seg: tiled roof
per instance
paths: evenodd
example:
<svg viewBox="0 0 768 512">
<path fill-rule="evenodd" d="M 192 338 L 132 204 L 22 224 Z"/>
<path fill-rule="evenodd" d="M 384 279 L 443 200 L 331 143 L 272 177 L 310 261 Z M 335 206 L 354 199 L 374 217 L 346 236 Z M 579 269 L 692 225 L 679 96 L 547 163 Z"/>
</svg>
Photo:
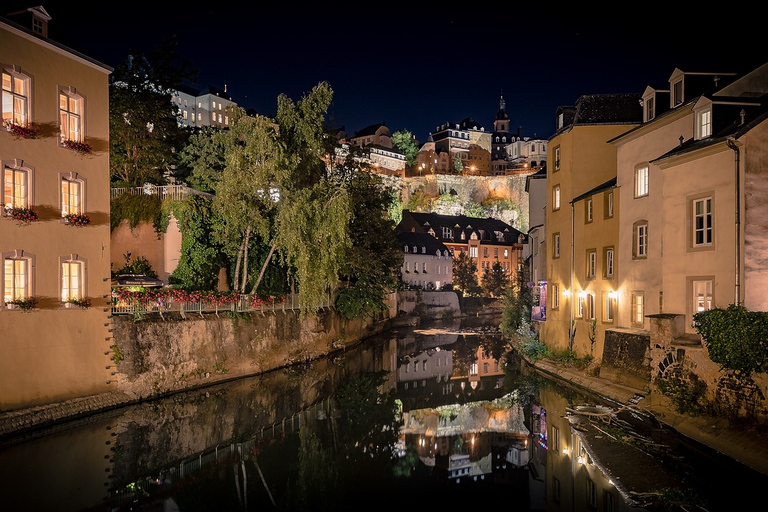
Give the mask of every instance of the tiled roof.
<svg viewBox="0 0 768 512">
<path fill-rule="evenodd" d="M 401 247 L 406 245 L 410 248 L 409 253 L 414 246 L 418 247 L 418 253 L 431 254 L 435 254 L 438 250 L 442 252 L 448 251 L 447 247 L 439 240 L 427 233 L 423 233 L 407 231 L 397 231 L 396 233 L 398 242 L 400 243 Z M 422 247 L 426 247 L 426 251 L 422 251 Z"/>
<path fill-rule="evenodd" d="M 498 245 L 512 245 L 518 242 L 521 236 L 525 239 L 526 235 L 502 221 L 494 218 L 479 218 L 462 215 L 446 215 L 434 213 L 413 212 L 408 210 L 403 210 L 403 218 L 396 229 L 403 231 L 413 231 L 427 233 L 431 227 L 434 232 L 436 238 L 447 243 L 464 243 L 469 241 L 472 232 L 478 233 L 480 243 L 492 243 Z M 444 238 L 442 230 L 443 227 L 453 230 L 453 238 Z M 504 235 L 504 241 L 497 240 L 496 232 Z M 465 240 L 461 240 L 461 230 L 465 232 Z"/>
</svg>

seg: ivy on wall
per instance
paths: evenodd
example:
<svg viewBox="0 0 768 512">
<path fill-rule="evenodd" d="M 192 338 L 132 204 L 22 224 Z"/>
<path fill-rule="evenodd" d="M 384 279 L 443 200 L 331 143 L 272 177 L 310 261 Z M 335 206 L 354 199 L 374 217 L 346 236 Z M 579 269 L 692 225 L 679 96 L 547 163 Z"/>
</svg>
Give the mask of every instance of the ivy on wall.
<svg viewBox="0 0 768 512">
<path fill-rule="evenodd" d="M 122 194 L 111 199 L 110 204 L 110 227 L 113 232 L 124 220 L 128 220 L 131 229 L 136 228 L 140 223 L 145 222 L 153 225 L 157 232 L 164 232 L 167 227 L 169 215 L 164 209 L 163 201 L 159 196 L 143 194 L 138 195 L 128 194 Z"/>
<path fill-rule="evenodd" d="M 753 372 L 768 373 L 768 312 L 750 311 L 741 305 L 731 305 L 724 309 L 713 309 L 693 314 L 693 324 L 708 349 L 710 359 L 724 368 L 737 371 L 748 375 Z"/>
</svg>

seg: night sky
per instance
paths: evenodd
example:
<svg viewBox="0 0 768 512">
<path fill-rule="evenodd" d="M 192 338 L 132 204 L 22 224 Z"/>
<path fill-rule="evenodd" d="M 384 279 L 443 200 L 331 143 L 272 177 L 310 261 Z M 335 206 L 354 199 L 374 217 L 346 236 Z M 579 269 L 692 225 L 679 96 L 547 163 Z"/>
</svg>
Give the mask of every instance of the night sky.
<svg viewBox="0 0 768 512">
<path fill-rule="evenodd" d="M 745 71 L 768 61 L 768 48 L 759 16 L 741 12 L 746 21 L 722 13 L 680 14 L 665 20 L 663 5 L 653 13 L 630 12 L 596 17 L 584 11 L 554 15 L 486 4 L 482 8 L 402 7 L 390 3 L 378 4 L 376 10 L 360 4 L 321 3 L 307 8 L 293 1 L 266 8 L 257 1 L 246 7 L 233 7 L 231 2 L 178 3 L 176 8 L 159 2 L 104 2 L 93 8 L 65 1 L 42 4 L 51 16 L 50 37 L 114 68 L 124 61 L 131 47 L 148 52 L 169 35 L 177 35 L 179 53 L 202 71 L 197 86 L 226 87 L 235 102 L 265 115 L 274 114 L 279 93 L 297 100 L 320 81 L 327 81 L 335 92 L 328 118 L 351 134 L 371 124 L 383 122 L 393 131 L 409 129 L 422 143 L 438 125 L 471 117 L 491 132 L 502 93 L 513 130 L 525 135 L 546 138 L 553 134 L 557 106 L 573 105 L 581 94 L 616 93 L 642 93 L 647 85 L 663 86 L 674 70 L 717 72 Z"/>
</svg>

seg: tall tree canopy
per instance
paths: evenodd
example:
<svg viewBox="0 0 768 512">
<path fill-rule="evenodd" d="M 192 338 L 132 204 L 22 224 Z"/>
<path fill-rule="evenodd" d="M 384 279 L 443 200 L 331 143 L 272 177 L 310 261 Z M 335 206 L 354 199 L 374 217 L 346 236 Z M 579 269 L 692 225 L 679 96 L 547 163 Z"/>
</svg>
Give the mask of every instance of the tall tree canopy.
<svg viewBox="0 0 768 512">
<path fill-rule="evenodd" d="M 392 135 L 392 139 L 393 145 L 403 153 L 406 159 L 406 163 L 409 168 L 412 168 L 416 163 L 418 148 L 415 137 L 409 130 L 397 130 Z"/>
<path fill-rule="evenodd" d="M 194 79 L 196 72 L 188 61 L 181 60 L 176 52 L 176 38 L 169 38 L 147 56 L 136 50 L 131 51 L 126 61 L 116 68 L 110 88 L 110 173 L 113 184 L 127 186 L 138 186 L 146 183 L 163 184 L 166 178 L 176 167 L 176 156 L 186 142 L 189 132 L 178 124 L 178 109 L 171 100 L 171 91 L 177 89 L 185 79 Z"/>
</svg>

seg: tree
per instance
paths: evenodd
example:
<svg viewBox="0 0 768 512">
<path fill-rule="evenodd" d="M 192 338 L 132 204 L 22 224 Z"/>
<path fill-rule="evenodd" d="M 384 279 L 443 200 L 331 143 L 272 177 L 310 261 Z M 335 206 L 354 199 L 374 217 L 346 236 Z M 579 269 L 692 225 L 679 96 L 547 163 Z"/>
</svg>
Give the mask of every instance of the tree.
<svg viewBox="0 0 768 512">
<path fill-rule="evenodd" d="M 225 149 L 228 134 L 216 127 L 204 126 L 190 136 L 187 143 L 180 153 L 179 160 L 184 172 L 179 177 L 185 181 L 194 189 L 205 192 L 214 193 L 226 166 Z"/>
<path fill-rule="evenodd" d="M 173 213 L 177 219 L 182 236 L 181 254 L 178 264 L 169 279 L 169 283 L 188 290 L 212 291 L 217 289 L 219 269 L 222 267 L 223 261 L 221 250 L 217 244 L 211 243 L 214 226 L 213 214 L 211 210 L 211 200 L 202 196 L 194 195 L 174 204 Z"/>
<path fill-rule="evenodd" d="M 482 289 L 489 295 L 496 298 L 501 297 L 504 295 L 509 283 L 509 275 L 498 260 L 492 266 L 484 270 L 482 281 Z"/>
<path fill-rule="evenodd" d="M 465 294 L 471 295 L 477 293 L 479 289 L 476 275 L 477 271 L 476 265 L 473 259 L 469 257 L 466 252 L 460 252 L 453 260 L 453 284 Z"/>
<path fill-rule="evenodd" d="M 531 288 L 527 286 L 524 280 L 524 274 L 519 272 L 514 286 L 508 287 L 505 292 L 503 302 L 502 317 L 500 329 L 505 336 L 513 336 L 521 326 L 528 326 L 531 318 L 531 311 L 533 303 L 533 296 Z"/>
<path fill-rule="evenodd" d="M 169 38 L 147 56 L 133 49 L 124 63 L 116 68 L 110 90 L 110 176 L 113 183 L 128 186 L 138 186 L 144 183 L 163 184 L 170 173 L 176 168 L 178 151 L 185 145 L 189 132 L 178 124 L 178 109 L 171 100 L 171 92 L 179 87 L 185 79 L 192 79 L 196 74 L 189 63 L 180 59 L 177 54 L 175 38 Z"/>
<path fill-rule="evenodd" d="M 409 130 L 397 130 L 392 135 L 392 144 L 405 155 L 407 167 L 411 168 L 415 165 L 418 152 L 418 148 L 416 144 L 415 136 Z"/>
<path fill-rule="evenodd" d="M 386 308 L 385 298 L 387 294 L 397 289 L 403 258 L 394 230 L 395 224 L 387 212 L 393 197 L 390 190 L 386 189 L 379 175 L 371 173 L 364 169 L 358 169 L 352 172 L 349 187 L 351 196 L 355 198 L 349 232 L 352 243 L 341 271 L 342 284 L 336 302 L 336 308 L 343 318 L 357 318 L 378 313 Z M 346 165 L 354 165 L 354 160 L 348 158 Z"/>
</svg>

